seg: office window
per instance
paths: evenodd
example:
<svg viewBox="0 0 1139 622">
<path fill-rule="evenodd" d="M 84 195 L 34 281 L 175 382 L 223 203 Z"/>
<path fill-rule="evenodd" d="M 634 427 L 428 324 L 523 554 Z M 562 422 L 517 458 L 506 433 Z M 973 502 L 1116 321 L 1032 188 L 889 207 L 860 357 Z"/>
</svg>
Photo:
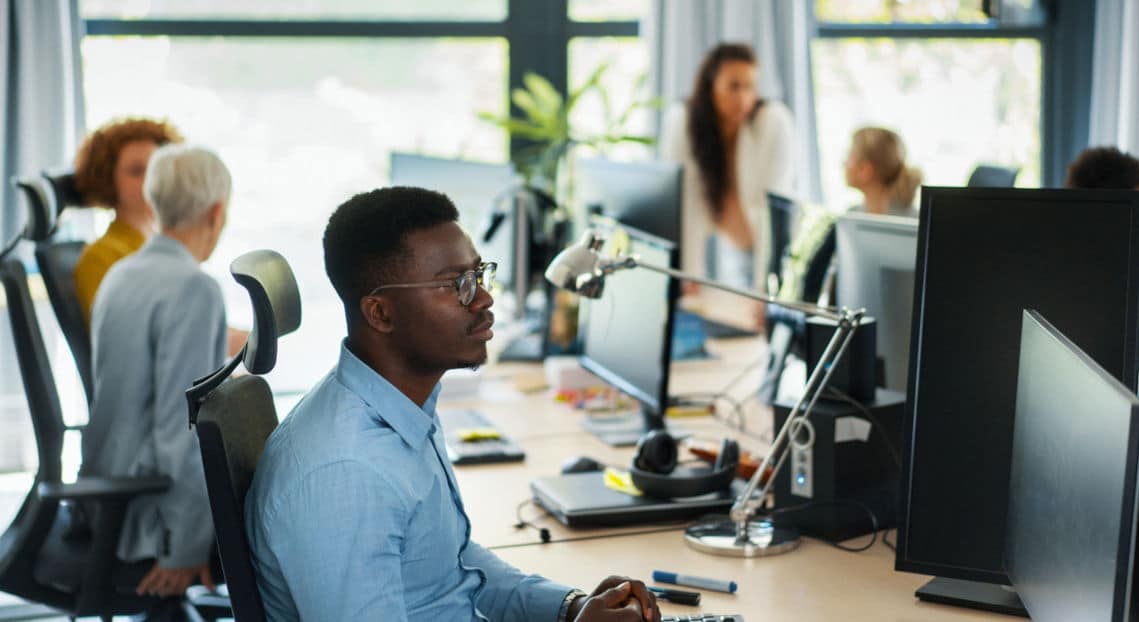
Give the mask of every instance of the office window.
<svg viewBox="0 0 1139 622">
<path fill-rule="evenodd" d="M 650 60 L 648 47 L 639 38 L 627 37 L 577 38 L 571 40 L 569 47 L 569 83 L 571 91 L 579 88 L 602 62 L 609 65 L 601 81 L 601 91 L 593 91 L 582 98 L 571 111 L 570 124 L 579 135 L 596 135 L 605 131 L 605 119 L 617 119 L 634 101 L 643 101 L 650 97 L 647 78 Z M 641 108 L 631 114 L 622 128 L 626 134 L 654 135 L 654 113 L 651 109 Z M 623 143 L 607 148 L 603 155 L 617 159 L 646 159 L 654 157 L 654 148 L 632 143 Z"/>
<path fill-rule="evenodd" d="M 987 21 L 988 17 L 982 9 L 983 0 L 816 0 L 816 16 L 820 21 L 862 23 L 912 22 L 917 23 L 943 22 L 964 23 L 978 23 Z"/>
<path fill-rule="evenodd" d="M 285 20 L 465 20 L 496 21 L 506 16 L 506 0 L 418 0 L 411 2 L 404 0 L 338 0 L 334 2 L 314 0 L 269 1 L 258 0 L 80 0 L 81 12 L 85 18 L 166 19 L 256 19 Z"/>
<path fill-rule="evenodd" d="M 812 47 L 820 157 L 824 193 L 829 204 L 847 206 L 860 201 L 860 193 L 846 187 L 843 166 L 854 130 L 865 125 L 881 125 L 899 132 L 907 147 L 909 160 L 922 169 L 928 185 L 963 185 L 976 164 L 983 162 L 1019 167 L 1018 185 L 1031 187 L 1040 185 L 1041 147 L 1041 43 L 1030 39 L 841 39 L 816 39 Z"/>
<path fill-rule="evenodd" d="M 576 21 L 587 22 L 618 20 L 637 20 L 651 13 L 650 0 L 569 0 L 568 9 L 570 18 Z"/>
<path fill-rule="evenodd" d="M 816 0 L 815 11 L 818 27 L 811 49 L 822 185 L 825 202 L 834 209 L 860 203 L 861 195 L 845 185 L 844 164 L 854 129 L 873 124 L 898 131 L 907 147 L 909 161 L 923 170 L 926 185 L 963 185 L 976 164 L 987 163 L 1020 168 L 1017 186 L 1032 187 L 1041 185 L 1043 156 L 1047 147 L 1042 128 L 1044 29 L 1038 24 L 1005 25 L 983 13 L 980 0 Z"/>
</svg>

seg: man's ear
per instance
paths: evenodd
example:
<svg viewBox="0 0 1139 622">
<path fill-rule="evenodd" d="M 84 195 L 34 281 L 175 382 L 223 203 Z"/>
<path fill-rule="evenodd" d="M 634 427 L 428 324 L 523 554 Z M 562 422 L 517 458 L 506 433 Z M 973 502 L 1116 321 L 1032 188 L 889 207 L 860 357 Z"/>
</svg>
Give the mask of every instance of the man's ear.
<svg viewBox="0 0 1139 622">
<path fill-rule="evenodd" d="M 219 201 L 211 205 L 207 213 L 207 216 L 211 229 L 216 231 L 221 229 L 224 225 L 226 216 L 226 206 L 224 202 Z"/>
<path fill-rule="evenodd" d="M 394 329 L 394 306 L 389 298 L 382 296 L 367 296 L 360 299 L 359 308 L 361 319 L 375 330 L 382 333 L 391 333 Z"/>
</svg>

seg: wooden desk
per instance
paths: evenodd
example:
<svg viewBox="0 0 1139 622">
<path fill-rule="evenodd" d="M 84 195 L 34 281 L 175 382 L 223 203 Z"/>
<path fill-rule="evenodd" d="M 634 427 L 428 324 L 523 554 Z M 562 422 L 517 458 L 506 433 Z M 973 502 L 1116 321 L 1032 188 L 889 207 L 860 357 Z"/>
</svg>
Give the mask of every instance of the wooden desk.
<svg viewBox="0 0 1139 622">
<path fill-rule="evenodd" d="M 476 407 L 525 447 L 528 456 L 524 463 L 462 467 L 455 469 L 472 524 L 472 538 L 523 570 L 587 589 L 611 573 L 649 579 L 654 568 L 733 580 L 741 586 L 738 595 L 728 595 L 702 590 L 703 600 L 698 608 L 662 603 L 662 612 L 677 614 L 704 612 L 746 614 L 749 622 L 862 620 L 908 622 L 927 621 L 1010 620 L 1005 616 L 919 602 L 912 595 L 929 577 L 893 571 L 894 553 L 880 542 L 864 553 L 848 553 L 807 537 L 797 551 L 768 558 L 744 559 L 719 557 L 697 552 L 684 544 L 682 530 L 565 542 L 557 541 L 588 536 L 644 531 L 647 527 L 567 529 L 531 505 L 522 508 L 525 517 L 550 530 L 555 542 L 540 545 L 535 529 L 514 529 L 516 506 L 530 497 L 529 482 L 535 477 L 556 474 L 565 458 L 582 454 L 613 463 L 627 464 L 633 450 L 610 448 L 580 429 L 582 414 L 555 402 L 547 392 L 522 394 L 513 388 L 511 377 L 519 373 L 534 373 L 536 365 L 504 364 L 487 368 L 478 398 L 442 401 L 439 407 Z M 762 339 L 728 341 L 709 344 L 716 359 L 675 363 L 673 369 L 673 393 L 716 391 L 751 363 L 766 355 Z M 771 412 L 753 403 L 747 409 L 748 426 L 757 436 L 738 436 L 744 450 L 766 451 L 765 443 L 755 437 L 770 438 Z M 703 438 L 718 439 L 735 433 L 731 427 L 710 418 L 684 419 L 681 424 Z M 732 391 L 740 399 L 756 389 L 760 372 L 758 368 Z"/>
</svg>

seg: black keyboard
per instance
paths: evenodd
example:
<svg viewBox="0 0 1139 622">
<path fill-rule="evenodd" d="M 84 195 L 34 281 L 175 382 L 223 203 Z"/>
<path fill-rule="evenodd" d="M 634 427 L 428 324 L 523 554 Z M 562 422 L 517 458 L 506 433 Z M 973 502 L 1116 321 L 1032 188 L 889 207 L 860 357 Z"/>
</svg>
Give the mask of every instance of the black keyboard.
<svg viewBox="0 0 1139 622">
<path fill-rule="evenodd" d="M 442 410 L 438 412 L 447 446 L 448 457 L 452 464 L 457 466 L 461 465 L 515 462 L 524 460 L 526 454 L 519 446 L 507 437 L 477 410 Z M 485 438 L 488 431 L 499 438 Z"/>
<path fill-rule="evenodd" d="M 661 622 L 744 622 L 744 618 L 740 615 L 724 615 L 702 614 L 695 614 L 693 615 L 667 616 L 662 616 Z"/>
</svg>

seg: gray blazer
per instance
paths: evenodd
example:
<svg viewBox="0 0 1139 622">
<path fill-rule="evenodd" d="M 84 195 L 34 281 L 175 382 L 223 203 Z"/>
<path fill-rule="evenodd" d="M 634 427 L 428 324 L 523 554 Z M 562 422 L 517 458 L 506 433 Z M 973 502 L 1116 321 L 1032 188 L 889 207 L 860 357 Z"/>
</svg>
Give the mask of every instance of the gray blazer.
<svg viewBox="0 0 1139 622">
<path fill-rule="evenodd" d="M 166 493 L 138 498 L 129 505 L 117 555 L 126 562 L 155 557 L 164 568 L 182 568 L 206 563 L 213 545 L 214 535 L 196 435 L 189 428 L 185 392 L 192 382 L 222 365 L 226 354 L 226 322 L 222 294 L 218 284 L 201 270 L 197 261 L 180 242 L 158 234 L 137 252 L 113 266 L 99 287 L 92 311 L 93 368 L 95 387 L 89 422 L 82 436 L 83 474 L 105 476 L 168 475 L 174 483 Z"/>
</svg>

